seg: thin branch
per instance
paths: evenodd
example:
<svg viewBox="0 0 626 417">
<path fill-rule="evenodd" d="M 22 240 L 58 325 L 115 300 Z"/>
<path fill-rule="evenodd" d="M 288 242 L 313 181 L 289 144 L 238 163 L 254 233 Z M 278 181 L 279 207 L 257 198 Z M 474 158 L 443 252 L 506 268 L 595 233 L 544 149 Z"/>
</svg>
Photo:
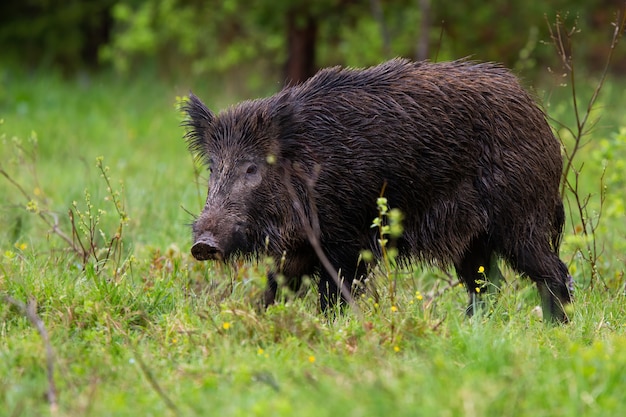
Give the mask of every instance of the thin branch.
<svg viewBox="0 0 626 417">
<path fill-rule="evenodd" d="M 67 243 L 74 252 L 81 253 L 80 249 L 74 245 L 73 241 L 59 228 L 58 217 L 53 213 L 48 211 L 42 210 L 38 210 L 37 214 L 48 226 L 53 234 L 57 235 L 59 237 Z M 25 191 L 23 187 L 10 176 L 7 172 L 0 168 L 0 174 L 6 178 L 11 184 L 15 186 L 18 190 L 25 198 L 28 202 L 33 201 L 33 198 Z M 48 216 L 52 218 L 54 222 L 51 222 Z"/>
<path fill-rule="evenodd" d="M 74 212 L 71 208 L 68 211 L 68 215 L 70 222 L 72 233 L 72 245 L 75 249 L 75 252 L 82 257 L 82 264 L 85 265 L 89 257 L 89 251 L 85 247 L 80 237 L 80 234 L 77 229 L 76 224 Z M 75 245 L 74 241 L 78 241 L 78 246 Z"/>
<path fill-rule="evenodd" d="M 354 311 L 360 316 L 361 312 L 356 303 L 350 289 L 346 287 L 338 272 L 332 264 L 324 252 L 319 239 L 320 233 L 320 229 L 315 202 L 310 201 L 309 208 L 311 212 L 310 216 L 307 215 L 303 206 L 292 183 L 289 173 L 290 170 L 286 170 L 284 182 L 292 201 L 293 206 L 300 218 L 309 242 L 314 250 L 323 267 L 333 279 L 340 290 L 341 294 Z M 313 179 L 303 178 L 304 174 L 298 175 L 302 183 L 306 186 L 309 192 L 309 198 L 312 199 Z"/>
<path fill-rule="evenodd" d="M 71 238 L 60 229 L 58 217 L 55 213 L 38 208 L 36 202 L 20 183 L 11 177 L 5 170 L 0 167 L 0 174 L 6 178 L 20 193 L 27 201 L 27 211 L 37 214 L 50 228 L 51 233 L 56 235 L 66 242 L 70 249 L 75 255 L 80 256 L 84 267 L 92 256 L 97 274 L 104 269 L 111 259 L 117 259 L 118 263 L 121 263 L 122 238 L 124 227 L 129 220 L 124 209 L 119 193 L 114 191 L 108 173 L 108 168 L 102 165 L 103 158 L 97 158 L 97 165 L 106 184 L 110 199 L 115 207 L 119 222 L 116 232 L 109 240 L 107 245 L 101 249 L 98 244 L 98 234 L 99 212 L 95 217 L 93 212 L 89 194 L 86 192 L 87 212 L 82 214 L 75 203 L 68 211 L 71 230 Z M 99 258 L 100 249 L 104 250 L 104 259 Z M 31 155 L 24 151 L 34 162 L 35 154 Z M 117 276 L 118 268 L 113 272 Z M 79 222 L 77 227 L 77 217 Z M 81 230 L 83 235 L 81 240 Z M 104 232 L 102 238 L 105 239 Z"/>
<path fill-rule="evenodd" d="M 446 280 L 447 285 L 443 288 L 436 290 L 432 290 L 425 294 L 426 298 L 432 301 L 433 300 L 439 297 L 448 291 L 459 286 L 463 283 L 459 280 Z"/>
<path fill-rule="evenodd" d="M 139 365 L 139 367 L 151 386 L 157 394 L 164 402 L 167 407 L 171 411 L 176 415 L 180 415 L 180 412 L 178 408 L 165 392 L 151 371 L 136 350 L 135 351 L 134 358 Z"/>
<path fill-rule="evenodd" d="M 569 201 L 567 191 L 573 195 L 573 202 L 569 204 L 570 218 L 574 218 L 574 212 L 579 216 L 581 224 L 581 232 L 584 238 L 584 246 L 575 250 L 591 268 L 590 287 L 599 279 L 607 287 L 598 270 L 598 260 L 603 252 L 603 247 L 599 246 L 597 235 L 606 196 L 606 188 L 604 184 L 604 170 L 600 179 L 600 206 L 598 214 L 594 217 L 589 214 L 592 195 L 582 196 L 579 188 L 580 176 L 584 163 L 576 168 L 575 160 L 580 150 L 592 140 L 583 140 L 593 129 L 598 121 L 591 121 L 591 115 L 606 80 L 616 47 L 620 40 L 626 26 L 626 1 L 622 10 L 618 13 L 613 24 L 614 28 L 610 48 L 605 60 L 603 70 L 583 113 L 581 111 L 577 95 L 577 90 L 574 60 L 572 56 L 573 43 L 572 38 L 578 31 L 575 24 L 567 31 L 561 15 L 557 14 L 554 27 L 546 20 L 554 48 L 569 78 L 575 124 L 575 128 L 570 128 L 562 123 L 556 122 L 571 135 L 574 142 L 570 150 L 566 146 L 561 137 L 565 156 L 565 166 L 562 173 L 561 196 Z"/>
<path fill-rule="evenodd" d="M 36 311 L 36 303 L 34 299 L 29 299 L 28 305 L 7 295 L 2 296 L 3 301 L 14 306 L 28 319 L 38 332 L 44 344 L 46 352 L 46 371 L 48 382 L 48 389 L 46 393 L 47 398 L 50 408 L 53 413 L 58 409 L 58 400 L 57 391 L 54 379 L 54 352 L 51 346 L 48 333 L 42 320 L 38 315 Z"/>
<path fill-rule="evenodd" d="M 572 169 L 575 157 L 579 151 L 584 145 L 582 138 L 589 133 L 586 127 L 595 104 L 603 87 L 613 60 L 615 50 L 620 40 L 626 26 L 626 2 L 620 16 L 619 13 L 614 24 L 614 29 L 609 51 L 606 58 L 603 69 L 600 75 L 600 79 L 587 103 L 585 112 L 581 115 L 580 108 L 577 97 L 575 68 L 574 59 L 571 52 L 572 48 L 572 37 L 577 31 L 575 24 L 563 39 L 562 31 L 564 23 L 559 13 L 556 15 L 555 28 L 553 31 L 552 25 L 548 23 L 548 27 L 551 39 L 557 53 L 562 63 L 568 74 L 570 82 L 572 94 L 573 109 L 576 121 L 576 132 L 572 129 L 568 128 L 567 129 L 574 139 L 573 149 L 566 153 L 566 165 L 563 172 L 563 178 L 566 180 L 569 174 Z M 564 194 L 566 185 L 564 180 L 561 190 L 561 194 Z M 569 55 L 566 50 L 570 51 Z"/>
<path fill-rule="evenodd" d="M 614 30 L 610 47 L 600 79 L 588 103 L 586 112 L 582 120 L 581 129 L 586 123 L 590 115 L 593 106 L 596 102 L 603 85 L 608 75 L 609 70 L 614 54 L 616 47 L 620 40 L 626 26 L 626 1 L 622 13 L 621 20 L 619 14 L 614 25 Z"/>
</svg>

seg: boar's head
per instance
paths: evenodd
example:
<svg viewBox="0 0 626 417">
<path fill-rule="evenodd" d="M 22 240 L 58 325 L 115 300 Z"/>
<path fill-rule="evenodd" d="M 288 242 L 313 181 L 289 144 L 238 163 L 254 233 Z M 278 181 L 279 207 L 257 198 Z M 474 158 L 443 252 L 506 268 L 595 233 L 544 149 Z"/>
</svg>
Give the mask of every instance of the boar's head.
<svg viewBox="0 0 626 417">
<path fill-rule="evenodd" d="M 206 203 L 202 212 L 193 223 L 193 238 L 192 255 L 199 260 L 219 259 L 226 260 L 236 255 L 257 253 L 265 248 L 270 252 L 280 252 L 284 246 L 284 240 L 294 228 L 285 225 L 294 224 L 292 204 L 284 186 L 284 163 L 280 155 L 280 113 L 285 106 L 273 106 L 265 100 L 248 101 L 215 115 L 195 96 L 191 94 L 184 109 L 188 116 L 185 124 L 188 129 L 186 137 L 190 150 L 208 166 L 210 173 Z"/>
</svg>

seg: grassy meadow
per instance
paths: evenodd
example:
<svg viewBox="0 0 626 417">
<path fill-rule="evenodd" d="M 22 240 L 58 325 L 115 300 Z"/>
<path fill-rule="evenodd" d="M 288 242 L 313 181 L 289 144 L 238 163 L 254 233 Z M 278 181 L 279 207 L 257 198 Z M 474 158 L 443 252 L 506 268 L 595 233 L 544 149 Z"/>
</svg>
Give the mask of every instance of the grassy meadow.
<svg viewBox="0 0 626 417">
<path fill-rule="evenodd" d="M 192 89 L 213 108 L 220 109 L 241 99 L 220 86 L 193 84 L 170 85 L 149 77 L 128 81 L 105 75 L 64 80 L 52 74 L 22 74 L 5 70 L 0 76 L 0 352 L 0 414 L 8 416 L 222 416 L 609 416 L 626 415 L 626 330 L 624 281 L 626 243 L 625 200 L 626 122 L 622 82 L 610 78 L 591 117 L 598 120 L 584 139 L 585 145 L 576 158 L 581 209 L 570 191 L 567 198 L 568 218 L 562 255 L 577 283 L 570 325 L 546 326 L 542 321 L 534 285 L 505 268 L 507 283 L 487 311 L 471 319 L 465 318 L 466 292 L 447 271 L 417 267 L 405 270 L 379 268 L 373 272 L 373 282 L 358 302 L 358 309 L 330 319 L 319 313 L 315 288 L 298 297 L 285 293 L 281 302 L 264 312 L 257 308 L 267 273 L 264 263 L 241 263 L 235 266 L 197 262 L 189 255 L 191 213 L 198 213 L 204 204 L 206 173 L 194 165 L 182 138 L 181 115 L 176 108 L 177 98 Z M 571 127 L 575 121 L 569 89 L 535 86 L 553 118 Z M 580 101 L 587 100 L 595 80 L 587 79 L 579 85 Z M 569 149 L 574 140 L 559 123 L 554 124 Z"/>
</svg>

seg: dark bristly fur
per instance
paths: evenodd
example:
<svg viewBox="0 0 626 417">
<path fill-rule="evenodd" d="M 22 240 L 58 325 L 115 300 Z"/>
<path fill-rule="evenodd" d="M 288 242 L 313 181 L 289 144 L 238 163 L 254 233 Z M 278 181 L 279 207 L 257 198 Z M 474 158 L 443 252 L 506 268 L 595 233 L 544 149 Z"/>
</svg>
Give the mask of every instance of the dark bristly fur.
<svg viewBox="0 0 626 417">
<path fill-rule="evenodd" d="M 477 272 L 481 265 L 488 277 L 501 277 L 493 257 L 499 256 L 538 285 L 546 318 L 556 321 L 567 321 L 564 307 L 570 300 L 567 269 L 557 255 L 565 215 L 558 190 L 562 167 L 560 144 L 553 135 L 543 112 L 510 72 L 497 64 L 465 61 L 434 63 L 396 59 L 365 70 L 326 68 L 302 85 L 284 89 L 272 97 L 244 102 L 215 115 L 193 94 L 187 104 L 187 141 L 192 152 L 202 157 L 211 169 L 206 207 L 193 225 L 194 244 L 191 251 L 197 259 L 224 259 L 267 251 L 278 260 L 285 256 L 280 272 L 292 288 L 297 288 L 303 275 L 318 275 L 322 308 L 337 301 L 337 286 L 313 252 L 295 204 L 299 204 L 312 219 L 304 219 L 307 225 L 318 221 L 321 247 L 348 286 L 367 272 L 364 264 L 358 262 L 360 250 L 369 249 L 378 254 L 376 231 L 369 226 L 377 214 L 376 200 L 383 189 L 390 205 L 403 211 L 405 233 L 398 243 L 402 255 L 407 259 L 454 267 L 470 295 L 470 309 L 484 283 L 484 275 Z M 265 302 L 273 303 L 278 285 L 272 272 Z"/>
</svg>

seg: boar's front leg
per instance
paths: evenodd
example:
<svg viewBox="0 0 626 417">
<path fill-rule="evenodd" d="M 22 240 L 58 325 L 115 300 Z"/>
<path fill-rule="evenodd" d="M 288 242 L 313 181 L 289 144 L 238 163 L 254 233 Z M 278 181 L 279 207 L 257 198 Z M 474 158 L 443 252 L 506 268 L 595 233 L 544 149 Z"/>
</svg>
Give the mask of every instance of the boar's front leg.
<svg viewBox="0 0 626 417">
<path fill-rule="evenodd" d="M 305 276 L 313 276 L 316 270 L 317 258 L 312 249 L 305 247 L 295 251 L 287 253 L 276 261 L 276 266 L 274 270 L 268 273 L 266 289 L 264 293 L 264 303 L 265 307 L 275 303 L 278 292 L 280 287 L 285 287 L 295 293 L 299 291 Z"/>
<path fill-rule="evenodd" d="M 533 245 L 529 244 L 521 245 L 512 260 L 515 268 L 529 276 L 537 285 L 542 303 L 542 309 L 545 322 L 562 323 L 567 323 L 569 319 L 564 308 L 572 301 L 571 294 L 572 281 L 566 265 L 559 259 L 554 250 L 546 243 L 537 242 Z"/>
<path fill-rule="evenodd" d="M 286 276 L 272 271 L 268 273 L 266 288 L 264 292 L 264 306 L 266 308 L 275 303 L 279 288 L 287 288 L 291 293 L 296 293 L 300 290 L 304 276 L 309 274 L 301 274 L 293 276 L 292 275 Z"/>
<path fill-rule="evenodd" d="M 267 277 L 267 281 L 266 288 L 264 292 L 264 307 L 266 308 L 275 303 L 278 289 L 278 284 L 276 279 L 275 272 L 269 272 Z"/>
<path fill-rule="evenodd" d="M 321 310 L 324 312 L 332 311 L 335 307 L 348 304 L 345 294 L 341 290 L 337 283 L 342 283 L 346 293 L 353 295 L 353 284 L 355 280 L 362 280 L 366 277 L 367 269 L 366 265 L 363 261 L 359 261 L 359 251 L 343 248 L 336 250 L 327 250 L 331 264 L 337 267 L 335 271 L 330 271 L 326 268 L 321 267 L 318 289 Z M 330 274 L 337 272 L 336 276 Z"/>
</svg>

